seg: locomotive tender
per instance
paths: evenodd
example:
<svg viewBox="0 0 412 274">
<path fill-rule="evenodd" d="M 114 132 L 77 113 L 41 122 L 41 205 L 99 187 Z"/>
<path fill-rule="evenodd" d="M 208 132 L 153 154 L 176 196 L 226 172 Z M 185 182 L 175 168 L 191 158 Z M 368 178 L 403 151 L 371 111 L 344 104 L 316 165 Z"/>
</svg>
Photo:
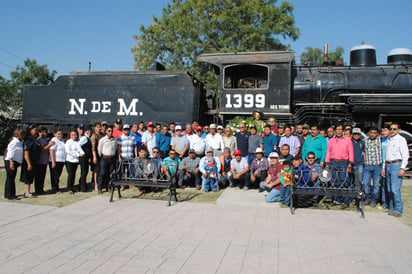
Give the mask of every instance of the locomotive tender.
<svg viewBox="0 0 412 274">
<path fill-rule="evenodd" d="M 137 72 L 82 72 L 59 77 L 56 82 L 48 86 L 31 86 L 24 88 L 22 123 L 34 123 L 68 125 L 80 123 L 91 124 L 97 121 L 113 122 L 118 116 L 126 123 L 141 121 L 152 121 L 160 123 L 177 122 L 188 122 L 199 119 L 201 123 L 210 122 L 212 118 L 225 122 L 239 115 L 250 115 L 254 109 L 260 111 L 266 116 L 274 116 L 283 121 L 293 123 L 307 123 L 330 124 L 338 120 L 361 122 L 378 122 L 388 117 L 392 120 L 409 119 L 412 112 L 412 51 L 405 49 L 396 49 L 389 52 L 387 65 L 376 65 L 376 49 L 366 44 L 352 48 L 349 66 L 294 66 L 294 51 L 245 52 L 199 55 L 198 61 L 210 63 L 219 77 L 220 81 L 215 108 L 211 105 L 202 84 L 186 72 L 157 71 Z"/>
</svg>

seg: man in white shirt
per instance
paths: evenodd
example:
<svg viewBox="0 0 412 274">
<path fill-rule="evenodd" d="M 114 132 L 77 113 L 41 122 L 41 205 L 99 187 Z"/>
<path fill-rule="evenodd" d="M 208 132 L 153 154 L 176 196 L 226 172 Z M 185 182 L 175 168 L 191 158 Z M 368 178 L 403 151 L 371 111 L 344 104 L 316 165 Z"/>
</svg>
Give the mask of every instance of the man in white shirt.
<svg viewBox="0 0 412 274">
<path fill-rule="evenodd" d="M 216 124 L 210 124 L 209 129 L 210 130 L 206 137 L 206 146 L 209 148 L 213 149 L 214 153 L 214 155 L 218 157 L 221 155 L 224 148 L 223 140 L 221 135 L 216 132 L 216 128 L 217 128 Z"/>
<path fill-rule="evenodd" d="M 241 189 L 243 187 L 244 190 L 248 190 L 250 185 L 249 167 L 248 162 L 246 158 L 242 157 L 240 149 L 236 149 L 234 153 L 235 159 L 231 159 L 231 167 L 232 181 L 234 185 L 238 185 Z"/>
<path fill-rule="evenodd" d="M 201 126 L 197 126 L 195 130 L 196 132 L 197 133 L 189 136 L 188 135 L 190 149 L 193 149 L 198 157 L 203 157 L 206 145 L 204 137 L 203 138 L 202 133 L 203 131 Z"/>
<path fill-rule="evenodd" d="M 389 195 L 387 201 L 389 208 L 388 214 L 397 217 L 401 217 L 403 212 L 403 203 L 401 197 L 401 190 L 403 177 L 408 163 L 409 153 L 407 142 L 405 138 L 399 135 L 400 129 L 400 123 L 392 123 L 390 128 L 391 132 L 391 136 L 389 139 L 386 149 L 386 154 L 384 166 L 382 170 L 382 176 L 386 177 L 386 181 L 387 189 Z"/>
<path fill-rule="evenodd" d="M 104 187 L 108 190 L 108 184 L 110 177 L 110 175 L 116 167 L 116 163 L 115 159 L 117 147 L 117 141 L 115 137 L 113 137 L 113 128 L 109 126 L 106 130 L 106 135 L 99 140 L 98 147 L 98 153 L 100 157 L 100 166 L 98 178 L 98 193 L 102 195 L 102 188 Z"/>
<path fill-rule="evenodd" d="M 150 154 L 150 156 L 152 156 L 151 153 L 153 149 L 156 145 L 156 141 L 154 129 L 154 123 L 152 122 L 148 122 L 147 125 L 147 129 L 142 136 L 142 144 L 146 146 L 147 150 Z"/>
</svg>

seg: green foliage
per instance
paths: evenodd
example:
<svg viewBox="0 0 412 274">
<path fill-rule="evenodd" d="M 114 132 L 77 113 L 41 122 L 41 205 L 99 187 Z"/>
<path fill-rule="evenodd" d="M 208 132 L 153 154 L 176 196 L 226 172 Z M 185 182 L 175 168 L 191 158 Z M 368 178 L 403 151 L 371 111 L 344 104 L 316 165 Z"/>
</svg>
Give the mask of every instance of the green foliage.
<svg viewBox="0 0 412 274">
<path fill-rule="evenodd" d="M 322 65 L 324 61 L 323 50 L 319 48 L 317 48 L 307 47 L 305 52 L 302 53 L 300 59 L 301 64 L 313 65 L 314 66 L 318 65 Z M 328 54 L 328 61 L 335 62 L 340 59 L 341 60 L 343 60 L 343 55 L 344 51 L 343 47 L 339 46 L 337 47 L 336 47 L 335 51 L 330 51 Z"/>
<path fill-rule="evenodd" d="M 153 17 L 154 23 L 146 27 L 141 25 L 139 35 L 135 35 L 137 45 L 132 48 L 136 69 L 147 69 L 156 61 L 163 63 L 170 70 L 186 70 L 199 79 L 209 88 L 215 88 L 216 83 L 212 83 L 216 76 L 209 69 L 208 65 L 195 61 L 198 55 L 205 53 L 251 51 L 276 50 L 285 50 L 290 47 L 281 43 L 279 37 L 296 40 L 299 35 L 299 30 L 295 25 L 293 13 L 293 5 L 287 1 L 283 1 L 280 5 L 276 6 L 276 0 L 217 0 L 213 1 L 191 0 L 173 0 L 163 9 L 162 18 Z"/>
<path fill-rule="evenodd" d="M 15 70 L 10 72 L 11 80 L 7 80 L 1 77 L 0 78 L 0 147 L 1 151 L 8 141 L 8 139 L 11 135 L 12 129 L 16 123 L 16 115 L 21 108 L 22 100 L 22 91 L 25 85 L 47 85 L 53 82 L 57 72 L 55 71 L 50 72 L 46 65 L 38 65 L 36 60 L 26 59 L 23 67 L 17 66 Z"/>
<path fill-rule="evenodd" d="M 235 116 L 231 121 L 228 126 L 231 127 L 233 131 L 237 130 L 239 128 L 239 124 L 241 123 L 245 124 L 246 130 L 249 131 L 251 126 L 253 125 L 256 126 L 258 134 L 259 133 L 263 133 L 264 129 L 260 123 L 256 122 L 253 116 L 246 117 L 242 116 Z"/>
</svg>

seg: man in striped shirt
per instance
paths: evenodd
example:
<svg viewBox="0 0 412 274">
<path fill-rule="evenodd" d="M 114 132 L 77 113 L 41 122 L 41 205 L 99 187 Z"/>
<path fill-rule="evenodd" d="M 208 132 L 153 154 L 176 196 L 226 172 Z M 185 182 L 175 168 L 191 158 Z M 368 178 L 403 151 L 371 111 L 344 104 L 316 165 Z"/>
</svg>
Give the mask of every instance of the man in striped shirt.
<svg viewBox="0 0 412 274">
<path fill-rule="evenodd" d="M 377 137 L 379 133 L 377 127 L 372 127 L 369 131 L 368 136 L 364 142 L 365 146 L 364 151 L 364 158 L 363 179 L 365 194 L 365 205 L 370 205 L 371 207 L 375 207 L 379 197 L 380 183 L 381 179 L 382 161 L 382 147 L 381 138 Z M 370 184 L 373 178 L 373 186 Z"/>
</svg>

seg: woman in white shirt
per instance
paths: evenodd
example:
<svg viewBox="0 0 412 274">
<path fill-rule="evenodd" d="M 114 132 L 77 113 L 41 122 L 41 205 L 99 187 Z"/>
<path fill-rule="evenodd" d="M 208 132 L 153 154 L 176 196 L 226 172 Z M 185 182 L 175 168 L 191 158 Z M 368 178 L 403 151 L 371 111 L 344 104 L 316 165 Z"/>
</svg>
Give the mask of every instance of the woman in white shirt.
<svg viewBox="0 0 412 274">
<path fill-rule="evenodd" d="M 66 156 L 66 169 L 68 174 L 67 183 L 67 188 L 69 192 L 69 194 L 74 194 L 74 184 L 76 172 L 79 162 L 79 157 L 84 155 L 84 152 L 81 147 L 78 141 L 78 135 L 77 131 L 73 130 L 72 129 L 69 133 L 69 137 L 65 144 Z"/>
<path fill-rule="evenodd" d="M 51 163 L 51 181 L 52 191 L 57 194 L 61 194 L 59 186 L 59 180 L 66 160 L 66 156 L 65 143 L 64 143 L 62 130 L 58 129 L 54 132 L 54 136 L 51 141 L 55 143 L 49 150 L 50 157 Z"/>
<path fill-rule="evenodd" d="M 10 142 L 7 147 L 7 153 L 4 159 L 5 161 L 6 174 L 6 178 L 4 196 L 6 199 L 13 200 L 18 200 L 16 194 L 15 179 L 18 167 L 22 164 L 24 152 L 23 151 L 23 140 L 26 132 L 19 128 L 14 131 L 14 136 Z"/>
</svg>

